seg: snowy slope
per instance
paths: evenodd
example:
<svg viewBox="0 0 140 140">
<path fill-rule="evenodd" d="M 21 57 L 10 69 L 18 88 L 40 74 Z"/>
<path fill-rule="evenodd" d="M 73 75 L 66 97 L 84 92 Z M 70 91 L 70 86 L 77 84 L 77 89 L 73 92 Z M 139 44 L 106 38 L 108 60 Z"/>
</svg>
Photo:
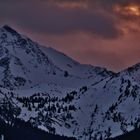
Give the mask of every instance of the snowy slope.
<svg viewBox="0 0 140 140">
<path fill-rule="evenodd" d="M 75 137 L 80 140 L 85 140 L 98 139 L 103 140 L 110 137 L 114 137 L 132 130 L 136 127 L 139 127 L 140 119 L 140 68 L 138 64 L 117 74 L 106 70 L 105 68 L 96 67 L 89 65 L 83 65 L 68 57 L 64 54 L 52 48 L 44 47 L 32 41 L 28 38 L 18 33 L 8 26 L 5 26 L 0 29 L 0 104 L 5 104 L 0 106 L 1 115 L 0 116 L 6 123 L 13 123 L 18 118 L 23 119 L 28 122 L 31 122 L 33 126 L 37 127 L 51 133 Z M 12 110 L 16 114 L 6 115 L 7 113 Z M 5 112 L 3 109 L 6 103 L 7 107 L 10 107 Z"/>
<path fill-rule="evenodd" d="M 123 71 L 121 72 L 129 75 L 134 79 L 140 84 L 140 63 L 139 63 L 137 64 L 136 64 L 130 67 Z"/>
<path fill-rule="evenodd" d="M 55 65 L 61 68 L 66 71 L 67 71 L 72 75 L 77 76 L 75 77 L 86 78 L 92 78 L 92 79 L 99 75 L 106 76 L 111 75 L 114 73 L 110 71 L 108 71 L 104 68 L 96 67 L 90 66 L 92 65 L 87 65 L 81 64 L 74 60 L 62 53 L 50 47 L 48 48 L 42 46 L 41 48 L 43 51 L 54 64 L 55 62 Z M 97 82 L 97 79 L 96 80 Z"/>
<path fill-rule="evenodd" d="M 64 56 L 58 52 L 49 48 L 46 48 L 47 50 L 43 52 L 41 49 L 42 47 L 28 38 L 22 35 L 21 35 L 14 30 L 8 26 L 4 26 L 4 27 L 0 29 L 0 71 L 1 75 L 0 77 L 1 81 L 1 86 L 12 89 L 24 89 L 43 83 L 51 83 L 64 85 L 64 84 L 68 86 L 77 86 L 80 82 L 81 84 L 84 82 L 83 78 L 97 77 L 98 78 L 93 78 L 96 80 L 91 79 L 90 81 L 98 81 L 108 76 L 113 73 L 107 71 L 107 70 L 100 68 L 95 68 L 91 66 L 83 66 L 73 60 L 72 60 L 66 56 Z M 71 66 L 75 66 L 74 67 L 73 71 L 67 68 Z M 55 62 L 53 58 L 55 58 L 57 62 Z M 81 74 L 77 76 L 78 72 L 79 73 Z M 66 67 L 66 62 L 67 60 L 67 65 Z M 61 60 L 62 62 L 60 65 Z M 69 78 L 65 78 L 68 77 L 69 75 Z M 82 73 L 81 71 L 82 68 Z"/>
<path fill-rule="evenodd" d="M 22 36 L 8 26 L 4 26 L 4 27 L 0 29 L 0 57 L 1 77 L 1 85 L 7 88 L 8 87 L 12 88 L 24 86 L 29 86 L 43 82 L 45 82 L 48 76 L 49 75 L 53 75 L 53 73 L 57 73 L 61 75 L 62 71 L 52 64 L 40 49 L 38 45 L 27 38 Z"/>
</svg>

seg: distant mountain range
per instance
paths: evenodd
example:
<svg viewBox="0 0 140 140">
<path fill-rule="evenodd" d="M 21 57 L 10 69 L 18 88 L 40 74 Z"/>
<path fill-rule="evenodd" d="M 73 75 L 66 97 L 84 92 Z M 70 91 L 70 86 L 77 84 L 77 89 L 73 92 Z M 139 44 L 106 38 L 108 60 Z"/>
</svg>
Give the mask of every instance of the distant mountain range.
<svg viewBox="0 0 140 140">
<path fill-rule="evenodd" d="M 18 125 L 18 120 L 22 120 L 26 123 L 30 123 L 33 128 L 41 129 L 48 133 L 62 136 L 73 137 L 79 140 L 103 140 L 121 135 L 131 131 L 139 127 L 140 123 L 140 64 L 137 64 L 129 68 L 118 73 L 115 73 L 104 68 L 81 64 L 62 53 L 52 48 L 42 46 L 25 36 L 20 34 L 9 26 L 5 25 L 0 30 L 0 119 L 10 127 L 14 127 Z"/>
</svg>

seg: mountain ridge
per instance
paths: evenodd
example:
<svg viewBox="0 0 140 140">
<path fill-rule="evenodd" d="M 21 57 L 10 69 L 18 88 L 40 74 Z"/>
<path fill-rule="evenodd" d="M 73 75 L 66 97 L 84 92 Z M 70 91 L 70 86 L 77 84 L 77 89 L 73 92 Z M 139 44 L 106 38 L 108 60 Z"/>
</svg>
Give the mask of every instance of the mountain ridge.
<svg viewBox="0 0 140 140">
<path fill-rule="evenodd" d="M 96 67 L 89 65 L 83 65 L 60 52 L 52 48 L 44 47 L 34 42 L 27 37 L 21 35 L 16 31 L 7 25 L 0 28 L 0 104 L 1 102 L 0 111 L 1 111 L 0 118 L 5 122 L 14 125 L 15 121 L 17 118 L 31 123 L 33 127 L 36 127 L 50 133 L 55 134 L 63 135 L 71 137 L 75 137 L 79 140 L 90 140 L 92 139 L 103 140 L 123 134 L 132 130 L 137 126 L 139 127 L 140 105 L 140 71 L 139 64 L 120 72 L 116 73 L 109 71 L 104 68 Z M 3 105 L 12 106 L 5 110 Z M 12 110 L 14 114 L 9 115 Z"/>
</svg>

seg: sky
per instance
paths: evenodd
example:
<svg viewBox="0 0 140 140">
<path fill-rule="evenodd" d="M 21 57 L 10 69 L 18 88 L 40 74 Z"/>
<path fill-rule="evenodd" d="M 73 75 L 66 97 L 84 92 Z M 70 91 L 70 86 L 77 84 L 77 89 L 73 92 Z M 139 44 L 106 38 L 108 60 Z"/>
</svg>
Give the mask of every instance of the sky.
<svg viewBox="0 0 140 140">
<path fill-rule="evenodd" d="M 0 27 L 6 24 L 17 30 L 19 32 L 27 36 L 43 45 L 48 47 L 52 47 L 62 52 L 80 62 L 86 64 L 91 64 L 95 66 L 99 66 L 108 68 L 109 70 L 118 71 L 122 70 L 136 63 L 140 62 L 140 0 L 0 0 Z"/>
</svg>

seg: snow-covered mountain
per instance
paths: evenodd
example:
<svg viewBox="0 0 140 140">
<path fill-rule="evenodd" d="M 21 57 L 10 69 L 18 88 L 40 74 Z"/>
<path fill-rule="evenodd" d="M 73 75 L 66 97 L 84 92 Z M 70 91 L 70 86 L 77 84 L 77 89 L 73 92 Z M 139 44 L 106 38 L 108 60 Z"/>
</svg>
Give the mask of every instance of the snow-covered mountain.
<svg viewBox="0 0 140 140">
<path fill-rule="evenodd" d="M 108 138 L 117 136 L 138 127 L 140 122 L 140 65 L 138 64 L 118 73 L 116 73 L 109 71 L 104 68 L 96 67 L 89 65 L 84 65 L 79 63 L 62 53 L 52 48 L 42 46 L 31 40 L 25 36 L 18 33 L 9 26 L 3 26 L 0 30 L 0 104 L 0 118 L 11 125 L 15 124 L 17 119 L 21 119 L 32 124 L 32 125 L 48 132 L 66 136 L 75 137 L 80 140 L 93 140 L 91 139 L 103 140 Z M 13 112 L 12 114 L 8 112 Z"/>
<path fill-rule="evenodd" d="M 8 26 L 4 26 L 4 27 L 0 29 L 0 82 L 1 86 L 12 89 L 22 89 L 33 86 L 43 83 L 51 83 L 58 84 L 63 83 L 60 85 L 69 84 L 66 86 L 77 86 L 77 84 L 81 83 L 81 85 L 84 81 L 83 78 L 88 79 L 86 78 L 92 79 L 93 76 L 96 82 L 106 77 L 112 73 L 107 71 L 106 69 L 103 69 L 96 67 L 86 65 L 82 65 L 75 61 L 60 53 L 53 49 L 45 47 L 47 48 L 43 51 L 44 48 L 36 43 L 32 41 L 28 38 L 22 35 L 21 35 L 14 30 Z M 65 78 L 68 76 L 70 78 Z M 67 82 L 68 80 L 71 84 Z M 89 80 L 92 81 L 94 80 Z"/>
</svg>

